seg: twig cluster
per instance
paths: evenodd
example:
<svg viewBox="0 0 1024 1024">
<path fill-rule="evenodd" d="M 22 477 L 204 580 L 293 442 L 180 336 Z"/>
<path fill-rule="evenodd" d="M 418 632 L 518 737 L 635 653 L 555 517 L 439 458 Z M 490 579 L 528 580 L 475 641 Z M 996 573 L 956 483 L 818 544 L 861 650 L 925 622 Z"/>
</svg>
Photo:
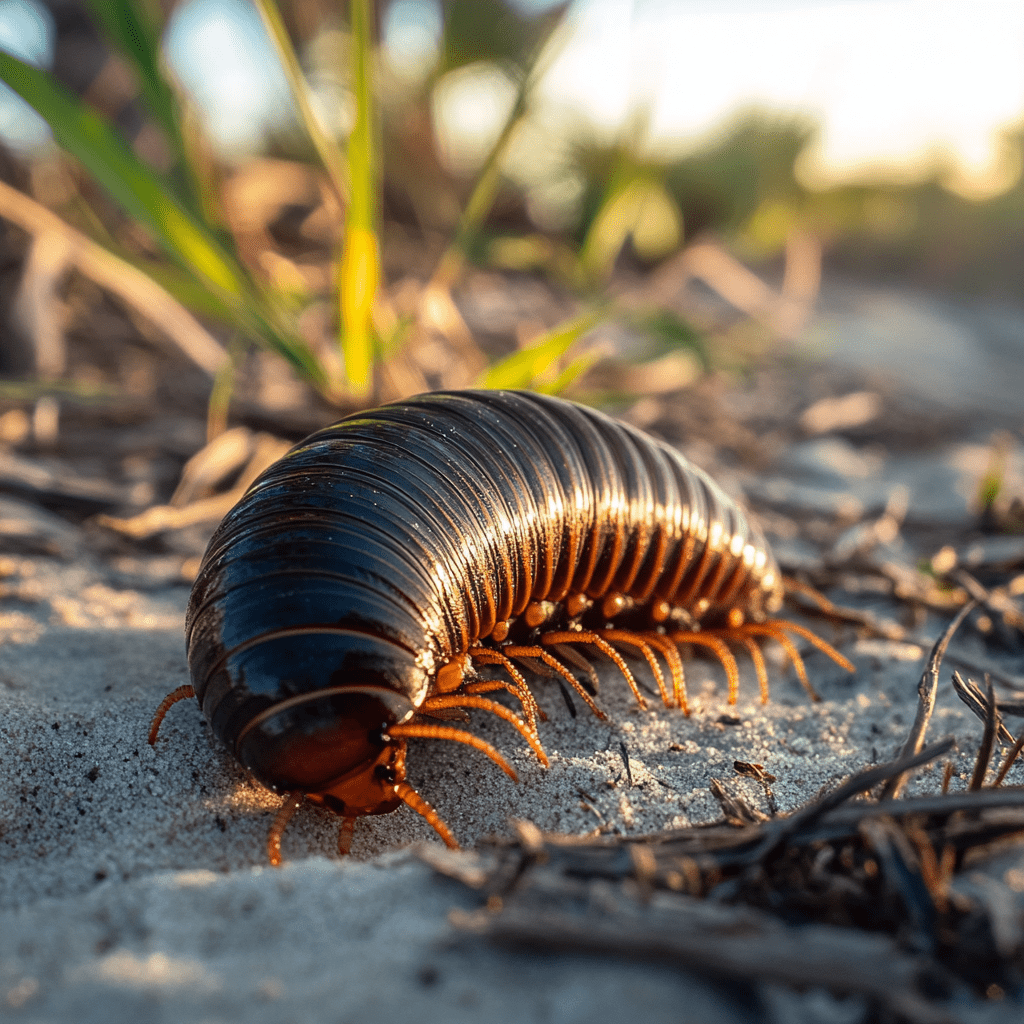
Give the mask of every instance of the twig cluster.
<svg viewBox="0 0 1024 1024">
<path fill-rule="evenodd" d="M 747 985 L 767 981 L 862 996 L 870 1019 L 921 1022 L 958 1021 L 955 1005 L 964 998 L 1017 999 L 1024 987 L 1024 871 L 982 875 L 973 868 L 1024 838 L 1024 790 L 999 785 L 1024 744 L 1015 744 L 992 785 L 985 787 L 996 736 L 1004 729 L 989 681 L 987 693 L 957 677 L 957 692 L 987 724 L 969 790 L 949 793 L 947 770 L 942 792 L 930 796 L 898 799 L 911 772 L 946 755 L 956 744 L 950 737 L 924 747 L 944 650 L 971 606 L 965 606 L 933 649 L 919 686 L 919 712 L 899 758 L 855 775 L 836 790 L 784 817 L 767 818 L 720 785 L 715 789 L 725 821 L 638 837 L 604 836 L 581 839 L 544 835 L 533 824 L 518 822 L 517 837 L 470 856 L 427 847 L 421 855 L 439 871 L 481 892 L 486 906 L 474 913 L 452 912 L 455 925 L 503 944 L 568 952 L 591 952 L 672 964 Z"/>
</svg>

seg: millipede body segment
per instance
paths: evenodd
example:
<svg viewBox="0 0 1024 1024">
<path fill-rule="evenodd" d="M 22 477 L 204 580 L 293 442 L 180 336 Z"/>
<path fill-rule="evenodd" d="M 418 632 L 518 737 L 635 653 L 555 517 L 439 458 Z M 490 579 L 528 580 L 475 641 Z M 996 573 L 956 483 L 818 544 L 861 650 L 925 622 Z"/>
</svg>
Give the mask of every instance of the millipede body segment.
<svg viewBox="0 0 1024 1024">
<path fill-rule="evenodd" d="M 408 805 L 426 818 L 450 846 L 456 842 L 429 803 L 404 780 L 408 740 L 433 737 L 475 746 L 515 778 L 499 751 L 451 721 L 465 721 L 467 708 L 485 710 L 507 719 L 546 763 L 536 727 L 540 710 L 520 667 L 526 661 L 564 679 L 598 715 L 602 713 L 571 667 L 589 666 L 582 654 L 598 652 L 616 662 L 641 706 L 646 703 L 621 653 L 627 649 L 650 664 L 665 704 L 688 710 L 679 643 L 701 645 L 723 661 L 735 702 L 738 674 L 729 643 L 750 652 L 766 698 L 767 677 L 757 641 L 766 636 L 784 643 L 808 689 L 803 666 L 786 630 L 807 638 L 849 668 L 845 659 L 804 628 L 771 617 L 781 606 L 784 584 L 762 534 L 708 476 L 668 446 L 589 408 L 526 391 L 467 391 L 428 394 L 349 417 L 308 437 L 262 475 L 224 520 L 211 540 L 191 596 L 185 628 L 192 685 L 174 692 L 157 713 L 150 739 L 171 702 L 194 693 L 217 736 L 258 780 L 287 797 L 267 843 L 276 864 L 286 821 L 305 798 L 342 814 L 340 849 L 347 850 L 355 818 Z M 506 679 L 481 679 L 476 665 L 498 665 Z M 511 692 L 521 716 L 486 694 Z"/>
</svg>

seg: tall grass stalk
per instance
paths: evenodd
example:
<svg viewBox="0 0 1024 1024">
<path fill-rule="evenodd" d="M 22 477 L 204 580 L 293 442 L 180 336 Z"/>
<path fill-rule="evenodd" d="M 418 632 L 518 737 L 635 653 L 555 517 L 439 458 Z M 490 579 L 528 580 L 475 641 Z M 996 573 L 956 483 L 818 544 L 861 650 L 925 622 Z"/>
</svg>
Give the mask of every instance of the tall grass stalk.
<svg viewBox="0 0 1024 1024">
<path fill-rule="evenodd" d="M 368 0 L 350 0 L 350 20 L 352 47 L 352 81 L 356 102 L 356 119 L 348 143 L 349 198 L 343 251 L 338 270 L 338 287 L 346 381 L 355 397 L 365 398 L 371 394 L 375 344 L 372 320 L 374 301 L 380 277 L 380 256 L 376 225 L 379 188 L 378 177 L 378 145 L 371 76 L 371 10 Z"/>
</svg>

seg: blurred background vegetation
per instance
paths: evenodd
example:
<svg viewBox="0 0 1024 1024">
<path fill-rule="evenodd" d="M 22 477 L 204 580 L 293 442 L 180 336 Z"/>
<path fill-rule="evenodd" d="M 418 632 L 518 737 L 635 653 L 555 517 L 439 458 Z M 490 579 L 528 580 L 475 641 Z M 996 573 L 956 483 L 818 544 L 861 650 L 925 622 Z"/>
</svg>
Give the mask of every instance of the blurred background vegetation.
<svg viewBox="0 0 1024 1024">
<path fill-rule="evenodd" d="M 230 407 L 322 422 L 330 413 L 441 386 L 521 386 L 593 396 L 669 393 L 711 371 L 742 372 L 800 336 L 814 310 L 823 270 L 874 281 L 1014 300 L 1024 292 L 1024 132 L 1005 116 L 987 163 L 973 176 L 940 140 L 907 163 L 828 171 L 826 133 L 814 106 L 739 92 L 731 110 L 703 128 L 666 125 L 665 94 L 679 111 L 703 106 L 702 88 L 672 89 L 673 78 L 690 68 L 712 93 L 736 70 L 705 52 L 708 9 L 717 10 L 726 42 L 762 55 L 774 43 L 747 39 L 769 14 L 793 26 L 865 15 L 875 4 L 667 4 L 651 1 L 371 0 L 0 0 L 0 75 L 44 120 L 8 92 L 0 109 L 3 247 L 1 376 L 11 403 L 117 393 L 207 406 L 210 436 L 224 430 Z M 917 18 L 921 46 L 949 4 L 895 4 Z M 183 353 L 192 370 L 154 371 L 137 352 L 151 349 Z M 630 52 L 603 63 L 587 45 L 599 28 Z M 988 83 L 1015 114 L 1024 108 L 1019 81 Z M 973 75 L 975 37 L 963 34 L 964 61 L 939 73 Z M 861 112 L 865 121 L 885 122 L 885 92 Z M 785 79 L 786 54 L 776 53 L 767 75 Z M 619 62 L 641 86 L 624 96 Z M 1024 31 L 1019 16 L 1001 32 Z"/>
</svg>

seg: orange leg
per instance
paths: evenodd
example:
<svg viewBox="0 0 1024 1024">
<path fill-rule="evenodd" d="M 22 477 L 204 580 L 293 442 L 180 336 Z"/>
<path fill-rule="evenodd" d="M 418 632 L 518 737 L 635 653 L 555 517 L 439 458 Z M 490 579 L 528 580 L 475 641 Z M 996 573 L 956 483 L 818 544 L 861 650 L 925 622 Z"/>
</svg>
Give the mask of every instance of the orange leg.
<svg viewBox="0 0 1024 1024">
<path fill-rule="evenodd" d="M 546 646 L 561 644 L 593 644 L 613 661 L 625 678 L 638 704 L 642 709 L 646 709 L 647 704 L 630 670 L 614 647 L 596 633 L 584 630 L 579 632 L 571 631 L 560 631 L 545 633 L 540 638 L 540 642 Z M 600 717 L 607 717 L 602 713 L 598 712 L 589 695 L 585 695 L 577 680 L 576 688 Z"/>
<path fill-rule="evenodd" d="M 746 623 L 723 629 L 706 631 L 703 635 L 719 637 L 723 641 L 732 641 L 742 644 L 750 654 L 759 682 L 762 704 L 768 701 L 768 674 L 763 655 L 755 638 L 768 637 L 778 642 L 787 653 L 802 684 L 813 701 L 821 700 L 809 680 L 803 660 L 793 641 L 786 634 L 786 630 L 806 639 L 842 667 L 851 672 L 855 671 L 854 666 L 840 653 L 806 627 L 783 620 L 770 620 L 762 623 Z"/>
<path fill-rule="evenodd" d="M 663 635 L 654 632 L 640 634 L 644 639 L 664 656 L 669 666 L 673 684 L 673 698 L 677 706 L 688 716 L 689 712 L 683 665 L 677 646 Z"/>
<path fill-rule="evenodd" d="M 452 708 L 439 707 L 429 708 L 422 706 L 417 710 L 417 715 L 446 721 L 457 722 L 464 724 L 469 723 L 470 718 L 467 712 L 456 707 Z"/>
<path fill-rule="evenodd" d="M 385 739 L 429 738 L 434 739 L 445 739 L 466 744 L 482 752 L 498 765 L 514 782 L 518 782 L 517 774 L 500 753 L 491 745 L 473 734 L 447 726 L 438 726 L 416 723 L 403 723 L 387 727 Z"/>
<path fill-rule="evenodd" d="M 479 680 L 479 681 L 466 685 L 461 692 L 468 694 L 478 694 L 489 693 L 499 690 L 504 690 L 520 700 L 525 718 L 533 730 L 537 731 L 537 719 L 546 720 L 546 716 L 529 691 L 523 691 L 515 685 L 503 680 Z"/>
<path fill-rule="evenodd" d="M 566 680 L 587 704 L 598 718 L 605 719 L 606 715 L 601 711 L 576 677 L 560 662 L 540 646 L 507 646 L 503 650 L 509 657 L 529 657 L 536 658 L 555 671 Z M 546 643 L 543 636 L 540 643 Z"/>
<path fill-rule="evenodd" d="M 183 685 L 174 690 L 162 700 L 155 713 L 150 726 L 148 741 L 151 746 L 155 744 L 161 724 L 170 708 L 179 701 L 195 697 L 195 689 L 190 685 Z"/>
<path fill-rule="evenodd" d="M 560 657 L 585 673 L 591 685 L 591 691 L 594 696 L 600 692 L 600 681 L 597 673 L 592 663 L 573 647 L 567 644 L 557 644 L 552 646 Z"/>
<path fill-rule="evenodd" d="M 602 629 L 599 635 L 611 643 L 624 644 L 635 647 L 640 651 L 648 663 L 655 677 L 661 696 L 666 707 L 673 707 L 673 702 L 669 694 L 661 667 L 648 640 L 643 635 L 624 630 L 610 629 Z"/>
<path fill-rule="evenodd" d="M 777 641 L 786 651 L 803 686 L 813 700 L 818 701 L 820 697 L 813 688 L 808 678 L 803 660 L 792 640 L 786 635 L 786 631 L 794 633 L 807 640 L 832 659 L 835 663 L 851 672 L 855 671 L 854 666 L 840 653 L 829 644 L 805 627 L 785 620 L 769 620 L 762 623 L 746 623 L 734 629 L 719 631 L 721 635 L 743 642 L 752 653 L 756 646 L 749 636 L 766 636 Z M 755 660 L 762 686 L 762 700 L 767 701 L 767 678 Z"/>
<path fill-rule="evenodd" d="M 532 721 L 535 727 L 536 717 L 546 718 L 540 708 L 525 679 L 510 659 L 497 649 L 478 646 L 470 651 L 470 656 L 473 660 L 485 665 L 501 665 L 513 679 L 513 684 L 501 683 L 496 686 L 489 682 L 470 683 L 463 691 L 469 693 L 480 692 L 489 692 L 490 689 L 503 687 L 516 695 L 519 699 L 525 713 Z"/>
<path fill-rule="evenodd" d="M 754 665 L 758 680 L 762 705 L 767 703 L 769 698 L 768 677 L 767 669 L 764 657 L 758 645 L 753 639 L 742 632 L 742 628 L 733 633 L 726 631 L 727 638 L 735 640 L 746 648 Z"/>
<path fill-rule="evenodd" d="M 770 620 L 762 625 L 771 626 L 781 630 L 788 630 L 804 638 L 824 653 L 837 664 L 851 673 L 855 672 L 855 667 L 848 659 L 820 637 L 804 626 L 784 620 Z"/>
<path fill-rule="evenodd" d="M 305 800 L 304 794 L 298 791 L 294 791 L 287 794 L 270 827 L 267 840 L 267 853 L 271 865 L 277 867 L 281 865 L 281 842 L 283 834 L 290 820 Z"/>
<path fill-rule="evenodd" d="M 446 825 L 429 802 L 423 798 L 407 783 L 403 781 L 395 785 L 396 795 L 413 810 L 424 818 L 435 830 L 450 849 L 460 849 L 459 845 Z"/>
<path fill-rule="evenodd" d="M 738 697 L 739 670 L 735 659 L 723 640 L 707 631 L 699 632 L 687 632 L 674 632 L 668 635 L 669 639 L 677 644 L 688 643 L 706 647 L 712 650 L 722 664 L 727 676 L 729 688 L 729 704 L 736 704 Z"/>
<path fill-rule="evenodd" d="M 803 661 L 795 644 L 782 630 L 778 624 L 773 622 L 765 623 L 748 623 L 739 628 L 748 633 L 766 636 L 777 641 L 787 653 L 802 684 L 813 702 L 820 701 L 820 697 L 814 689 L 809 680 Z"/>
<path fill-rule="evenodd" d="M 458 849 L 459 845 L 446 825 L 429 802 L 423 798 L 405 781 L 407 745 L 403 742 L 399 748 L 393 764 L 396 779 L 395 793 L 404 803 L 421 816 L 432 826 L 449 848 Z"/>
<path fill-rule="evenodd" d="M 346 815 L 343 819 L 342 824 L 339 830 L 338 843 L 338 851 L 340 856 L 346 856 L 350 853 L 354 834 L 357 817 Z"/>
<path fill-rule="evenodd" d="M 546 766 L 550 763 L 537 737 L 536 731 L 531 729 L 507 708 L 496 702 L 482 697 L 463 694 L 428 697 L 423 704 L 421 710 L 425 709 L 429 712 L 435 709 L 472 707 L 488 711 L 507 721 L 517 729 L 531 747 L 541 763 Z"/>
</svg>

